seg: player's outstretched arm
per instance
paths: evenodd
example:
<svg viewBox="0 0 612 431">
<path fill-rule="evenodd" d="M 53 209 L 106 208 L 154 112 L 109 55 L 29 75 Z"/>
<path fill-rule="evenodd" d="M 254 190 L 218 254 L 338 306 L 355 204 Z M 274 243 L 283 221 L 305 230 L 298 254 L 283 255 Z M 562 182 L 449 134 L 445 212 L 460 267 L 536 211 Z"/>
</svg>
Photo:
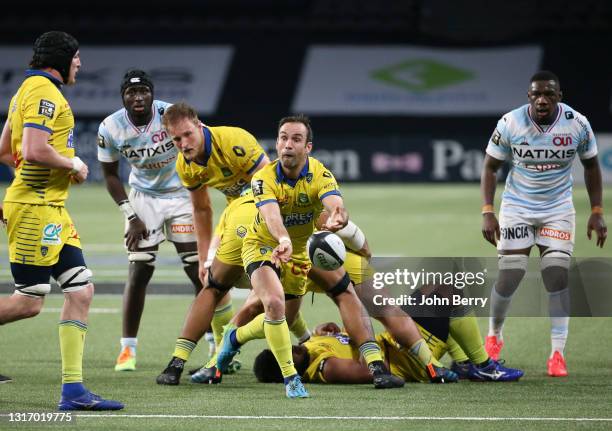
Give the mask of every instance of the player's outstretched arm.
<svg viewBox="0 0 612 431">
<path fill-rule="evenodd" d="M 602 198 L 603 192 L 601 172 L 597 156 L 587 159 L 581 159 L 584 169 L 584 178 L 591 205 L 592 211 L 587 223 L 587 238 L 591 239 L 593 230 L 596 232 L 597 238 L 596 246 L 603 247 L 607 237 L 607 227 L 603 217 Z"/>
<path fill-rule="evenodd" d="M 293 252 L 291 239 L 287 230 L 284 225 L 279 205 L 276 201 L 272 201 L 258 207 L 260 214 L 263 218 L 270 233 L 279 243 L 274 249 L 272 255 L 272 262 L 278 266 L 289 261 Z"/>
<path fill-rule="evenodd" d="M 321 201 L 326 210 L 329 214 L 329 216 L 323 227 L 326 230 L 335 232 L 343 228 L 347 225 L 349 219 L 348 212 L 344 206 L 342 197 L 334 194 L 325 196 Z"/>
<path fill-rule="evenodd" d="M 372 382 L 372 376 L 366 365 L 357 360 L 349 359 L 344 359 L 332 357 L 327 359 L 323 367 L 322 375 L 326 382 L 331 383 L 358 384 L 366 384 Z"/>
<path fill-rule="evenodd" d="M 212 223 L 213 215 L 213 211 L 211 202 L 207 187 L 203 185 L 197 189 L 191 190 L 190 194 L 193 207 L 193 215 L 199 262 L 199 278 L 203 285 L 205 285 L 207 271 L 206 262 L 213 232 Z"/>
<path fill-rule="evenodd" d="M 0 162 L 12 168 L 16 167 L 15 166 L 14 161 L 12 154 L 11 147 L 11 131 L 8 119 L 4 125 L 2 132 L 0 136 Z"/>
<path fill-rule="evenodd" d="M 483 204 L 482 211 L 483 218 L 482 225 L 482 233 L 484 238 L 496 247 L 497 241 L 500 237 L 500 230 L 498 221 L 496 217 L 493 205 L 497 180 L 497 171 L 502 165 L 504 161 L 496 159 L 488 154 L 486 154 L 481 175 L 480 187 Z"/>
</svg>

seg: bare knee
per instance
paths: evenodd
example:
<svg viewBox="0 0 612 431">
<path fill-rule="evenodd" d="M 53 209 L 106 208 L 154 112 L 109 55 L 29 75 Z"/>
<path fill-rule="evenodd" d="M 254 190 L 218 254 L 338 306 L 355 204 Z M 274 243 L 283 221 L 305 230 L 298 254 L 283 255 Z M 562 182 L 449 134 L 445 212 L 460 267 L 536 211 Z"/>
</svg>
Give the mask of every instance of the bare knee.
<svg viewBox="0 0 612 431">
<path fill-rule="evenodd" d="M 270 295 L 266 300 L 264 305 L 265 311 L 267 316 L 274 319 L 278 319 L 282 318 L 285 314 L 285 305 L 284 298 L 278 295 Z"/>
</svg>

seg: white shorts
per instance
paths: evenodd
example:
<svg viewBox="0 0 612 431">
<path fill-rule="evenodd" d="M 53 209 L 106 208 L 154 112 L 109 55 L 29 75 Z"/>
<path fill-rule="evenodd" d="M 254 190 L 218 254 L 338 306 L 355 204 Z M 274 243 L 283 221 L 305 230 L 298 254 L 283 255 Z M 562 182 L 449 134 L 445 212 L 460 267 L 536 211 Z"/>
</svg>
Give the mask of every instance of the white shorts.
<svg viewBox="0 0 612 431">
<path fill-rule="evenodd" d="M 506 213 L 502 205 L 499 216 L 499 221 L 501 233 L 501 238 L 497 245 L 498 250 L 513 250 L 529 248 L 537 244 L 553 250 L 563 251 L 572 254 L 574 246 L 575 228 L 575 210 L 561 213 L 527 214 Z"/>
<path fill-rule="evenodd" d="M 172 198 L 158 198 L 132 189 L 129 195 L 129 199 L 132 206 L 138 216 L 145 224 L 149 232 L 149 236 L 147 240 L 140 240 L 138 244 L 139 248 L 151 247 L 160 243 L 166 239 L 173 242 L 184 243 L 196 241 L 193 222 L 192 208 L 192 204 L 189 196 Z M 128 223 L 127 219 L 125 228 L 127 233 Z"/>
</svg>

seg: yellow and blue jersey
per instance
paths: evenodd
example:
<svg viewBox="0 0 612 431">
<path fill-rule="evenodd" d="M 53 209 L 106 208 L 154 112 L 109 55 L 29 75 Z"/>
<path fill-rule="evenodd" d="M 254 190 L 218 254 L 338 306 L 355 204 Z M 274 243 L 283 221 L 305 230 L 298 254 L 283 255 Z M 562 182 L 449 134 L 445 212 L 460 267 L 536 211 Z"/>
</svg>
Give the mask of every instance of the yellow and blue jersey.
<svg viewBox="0 0 612 431">
<path fill-rule="evenodd" d="M 313 336 L 302 345 L 307 349 L 309 356 L 309 365 L 304 373 L 303 378 L 305 382 L 322 383 L 326 383 L 323 374 L 323 367 L 325 359 L 332 358 L 349 359 L 358 361 L 360 357 L 359 349 L 351 344 L 348 334 L 343 333 L 326 336 Z"/>
<path fill-rule="evenodd" d="M 25 128 L 39 129 L 49 133 L 48 143 L 62 156 L 70 158 L 75 157 L 74 126 L 74 119 L 70 106 L 60 90 L 62 83 L 52 75 L 44 71 L 32 69 L 26 72 L 26 78 L 10 102 L 8 120 L 11 131 L 11 149 L 15 162 L 15 178 L 6 192 L 5 202 L 25 203 L 43 205 L 63 206 L 68 194 L 70 179 L 69 170 L 47 168 L 24 160 L 22 150 L 22 141 Z"/>
<path fill-rule="evenodd" d="M 323 208 L 321 201 L 328 195 L 340 195 L 337 182 L 331 172 L 320 162 L 310 156 L 297 179 L 291 179 L 284 176 L 278 159 L 266 166 L 254 175 L 251 183 L 255 204 L 258 208 L 269 203 L 275 203 L 279 205 L 283 222 L 292 240 L 294 254 L 305 253 L 307 240 L 314 231 L 314 221 Z M 266 244 L 273 245 L 277 242 L 270 233 L 263 218 L 258 214 L 247 236 L 254 236 Z"/>
<path fill-rule="evenodd" d="M 203 126 L 204 142 L 204 160 L 202 164 L 195 161 L 187 161 L 182 154 L 179 154 L 176 164 L 176 170 L 184 187 L 190 190 L 194 190 L 202 186 L 212 187 L 225 194 L 228 201 L 239 197 L 243 189 L 248 186 L 252 176 L 258 166 L 265 156 L 265 152 L 253 135 L 238 127 L 213 127 Z"/>
</svg>

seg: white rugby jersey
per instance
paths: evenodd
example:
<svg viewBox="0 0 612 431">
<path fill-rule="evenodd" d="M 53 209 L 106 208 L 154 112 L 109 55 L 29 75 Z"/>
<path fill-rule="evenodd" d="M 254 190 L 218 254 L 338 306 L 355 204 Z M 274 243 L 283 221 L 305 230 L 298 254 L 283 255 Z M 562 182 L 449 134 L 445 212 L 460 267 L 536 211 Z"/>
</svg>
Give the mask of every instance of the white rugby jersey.
<svg viewBox="0 0 612 431">
<path fill-rule="evenodd" d="M 172 139 L 162 126 L 162 116 L 164 112 L 171 104 L 166 102 L 154 100 L 152 110 L 153 116 L 148 125 L 141 127 L 136 127 L 130 120 L 125 108 L 119 110 L 109 116 L 100 124 L 98 132 L 98 159 L 102 162 L 115 162 L 122 156 L 131 164 L 131 172 L 129 178 L 129 186 L 138 191 L 158 197 L 172 198 L 182 195 L 188 196 L 188 192 L 184 189 L 176 172 L 175 167 L 178 151 Z"/>
<path fill-rule="evenodd" d="M 596 140 L 587 118 L 564 103 L 559 103 L 557 116 L 551 125 L 544 127 L 535 123 L 530 116 L 530 105 L 524 105 L 504 115 L 499 121 L 486 149 L 486 153 L 498 160 L 507 160 L 511 162 L 511 167 L 502 197 L 504 212 L 529 213 L 573 211 L 571 166 L 577 153 L 581 159 L 588 159 L 597 155 Z"/>
</svg>

